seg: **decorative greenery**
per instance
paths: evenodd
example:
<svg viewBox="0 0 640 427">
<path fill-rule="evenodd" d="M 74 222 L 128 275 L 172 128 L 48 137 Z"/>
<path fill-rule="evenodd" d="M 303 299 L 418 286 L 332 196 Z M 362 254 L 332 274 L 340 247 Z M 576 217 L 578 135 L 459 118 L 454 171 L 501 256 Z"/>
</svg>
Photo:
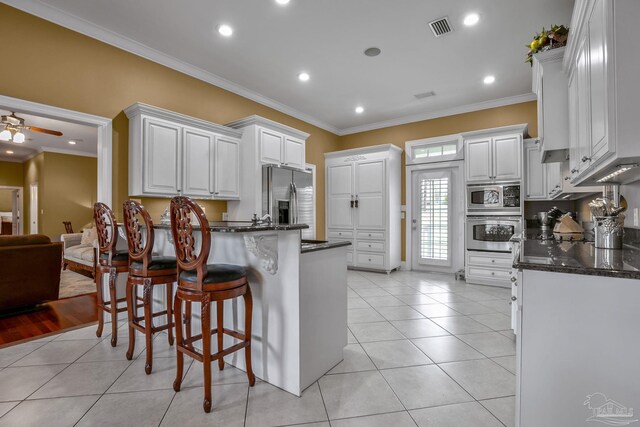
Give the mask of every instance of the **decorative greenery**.
<svg viewBox="0 0 640 427">
<path fill-rule="evenodd" d="M 565 46 L 568 38 L 569 28 L 563 25 L 552 25 L 550 30 L 542 29 L 541 33 L 537 33 L 534 37 L 531 43 L 527 46 L 529 49 L 526 61 L 524 62 L 532 63 L 532 56 L 536 53 Z"/>
</svg>

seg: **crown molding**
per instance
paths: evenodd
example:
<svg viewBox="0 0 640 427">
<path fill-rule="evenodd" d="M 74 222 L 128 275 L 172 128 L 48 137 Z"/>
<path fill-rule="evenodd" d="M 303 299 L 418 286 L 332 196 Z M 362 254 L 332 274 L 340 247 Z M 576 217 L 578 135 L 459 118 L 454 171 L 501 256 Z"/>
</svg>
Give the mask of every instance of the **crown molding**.
<svg viewBox="0 0 640 427">
<path fill-rule="evenodd" d="M 98 157 L 97 153 L 90 153 L 77 150 L 69 149 L 64 149 L 53 147 L 48 147 L 44 146 L 38 148 L 38 153 L 45 152 L 69 155 L 73 155 L 77 156 L 97 158 Z"/>
<path fill-rule="evenodd" d="M 337 134 L 339 130 L 333 126 L 306 114 L 221 77 L 154 49 L 136 41 L 118 34 L 112 31 L 54 7 L 35 0 L 3 0 L 7 4 L 18 9 L 118 48 L 211 84 L 316 126 L 333 133 Z"/>
<path fill-rule="evenodd" d="M 249 126 L 254 125 L 265 127 L 282 132 L 301 139 L 306 140 L 309 136 L 309 134 L 288 126 L 257 115 L 253 115 L 248 117 L 234 121 L 225 125 L 234 129 L 242 129 Z"/>
<path fill-rule="evenodd" d="M 340 136 L 364 132 L 384 128 L 449 116 L 488 109 L 527 102 L 536 100 L 536 95 L 532 93 L 529 93 L 520 95 L 492 100 L 445 109 L 413 115 L 350 128 L 343 129 L 337 134 Z"/>
<path fill-rule="evenodd" d="M 370 146 L 330 152 L 324 154 L 325 159 L 329 159 L 337 157 L 341 157 L 350 155 L 355 154 L 368 154 L 382 152 L 390 152 L 394 151 L 402 153 L 403 149 L 393 144 L 382 144 L 380 145 Z"/>
<path fill-rule="evenodd" d="M 221 125 L 175 112 L 143 103 L 138 102 L 124 109 L 127 118 L 131 119 L 140 115 L 145 115 L 166 120 L 171 122 L 206 130 L 227 136 L 240 139 L 243 133 L 230 127 Z"/>
<path fill-rule="evenodd" d="M 0 155 L 0 160 L 1 162 L 20 163 L 24 163 L 22 162 L 26 161 L 21 158 L 9 157 L 4 155 Z"/>
<path fill-rule="evenodd" d="M 515 134 L 519 134 L 524 136 L 528 135 L 528 123 L 520 124 L 499 127 L 479 130 L 475 131 L 465 132 L 460 134 L 464 139 L 477 138 L 488 136 L 497 136 Z"/>
</svg>

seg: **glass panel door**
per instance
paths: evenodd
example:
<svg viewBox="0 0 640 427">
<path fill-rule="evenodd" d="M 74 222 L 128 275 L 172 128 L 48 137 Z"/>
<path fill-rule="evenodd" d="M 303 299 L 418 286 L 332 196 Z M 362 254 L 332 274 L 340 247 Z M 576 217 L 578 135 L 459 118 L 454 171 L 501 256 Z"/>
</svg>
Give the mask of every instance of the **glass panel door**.
<svg viewBox="0 0 640 427">
<path fill-rule="evenodd" d="M 428 172 L 417 173 L 415 185 L 417 211 L 413 219 L 414 236 L 417 240 L 417 262 L 424 265 L 445 266 L 451 266 L 451 173 L 447 171 L 438 171 Z"/>
</svg>

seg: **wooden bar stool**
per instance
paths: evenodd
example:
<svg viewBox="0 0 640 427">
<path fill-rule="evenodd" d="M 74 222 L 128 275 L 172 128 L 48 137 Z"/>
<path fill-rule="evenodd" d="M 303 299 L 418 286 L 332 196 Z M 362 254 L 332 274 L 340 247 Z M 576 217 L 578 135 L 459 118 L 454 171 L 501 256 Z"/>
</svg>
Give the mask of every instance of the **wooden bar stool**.
<svg viewBox="0 0 640 427">
<path fill-rule="evenodd" d="M 94 204 L 94 218 L 96 225 L 98 237 L 98 261 L 96 265 L 95 281 L 97 289 L 98 327 L 96 334 L 99 338 L 102 334 L 104 323 L 104 312 L 110 313 L 112 326 L 111 344 L 114 348 L 117 344 L 117 317 L 119 313 L 128 310 L 125 306 L 118 307 L 118 303 L 124 303 L 126 298 L 116 299 L 116 281 L 118 273 L 127 273 L 129 266 L 128 251 L 116 251 L 118 236 L 117 224 L 112 210 L 106 204 L 98 202 Z M 103 293 L 102 279 L 104 274 L 108 274 L 108 283 L 110 299 L 106 302 Z"/>
<path fill-rule="evenodd" d="M 211 234 L 206 216 L 200 207 L 189 198 L 180 196 L 172 199 L 170 207 L 172 233 L 176 250 L 176 256 L 178 267 L 178 287 L 174 303 L 177 346 L 177 374 L 173 387 L 176 392 L 180 391 L 183 374 L 184 353 L 203 363 L 204 377 L 204 411 L 208 413 L 211 409 L 211 360 L 217 360 L 220 371 L 224 368 L 224 356 L 245 348 L 246 370 L 250 386 L 255 385 L 255 376 L 252 371 L 251 352 L 252 296 L 245 269 L 240 266 L 224 264 L 215 264 L 207 265 L 211 244 Z M 223 310 L 224 300 L 240 297 L 244 297 L 245 313 L 245 334 L 224 328 L 223 323 Z M 202 334 L 195 336 L 191 336 L 191 305 L 194 301 L 201 304 L 201 312 Z M 201 232 L 200 253 L 196 255 L 196 238 L 193 233 L 192 212 L 196 216 Z M 223 339 L 224 333 L 241 341 L 223 350 Z M 211 322 L 210 305 L 216 302 L 217 320 L 216 328 L 211 331 Z M 217 334 L 217 352 L 211 355 L 211 338 L 213 334 Z M 185 337 L 182 328 L 182 304 L 184 300 L 185 306 Z M 202 354 L 193 347 L 194 342 L 202 340 Z"/>
<path fill-rule="evenodd" d="M 146 341 L 146 359 L 145 370 L 146 374 L 150 374 L 152 370 L 153 350 L 153 334 L 167 329 L 169 346 L 174 344 L 173 330 L 173 283 L 177 281 L 176 257 L 152 256 L 154 241 L 154 234 L 153 223 L 149 214 L 140 203 L 128 199 L 123 205 L 123 215 L 129 251 L 129 273 L 127 281 L 126 296 L 128 312 L 129 338 L 129 344 L 126 356 L 128 360 L 132 359 L 135 346 L 135 330 L 144 332 Z M 153 288 L 157 285 L 166 285 L 166 310 L 153 313 Z M 143 287 L 142 306 L 144 310 L 143 316 L 138 316 L 137 294 L 136 289 L 139 285 Z M 163 325 L 155 326 L 153 318 L 167 315 L 167 322 Z M 146 233 L 144 240 L 140 219 L 141 217 Z"/>
</svg>

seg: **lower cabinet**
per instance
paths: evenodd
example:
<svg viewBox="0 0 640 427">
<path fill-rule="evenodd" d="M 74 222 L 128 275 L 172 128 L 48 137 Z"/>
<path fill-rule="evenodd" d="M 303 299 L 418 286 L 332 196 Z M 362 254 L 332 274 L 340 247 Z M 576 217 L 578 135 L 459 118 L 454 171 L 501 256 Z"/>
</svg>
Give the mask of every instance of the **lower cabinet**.
<svg viewBox="0 0 640 427">
<path fill-rule="evenodd" d="M 328 229 L 328 240 L 333 241 L 347 241 L 352 244 L 347 250 L 347 264 L 351 267 L 376 270 L 383 270 L 387 271 L 386 252 L 387 245 L 385 232 L 377 231 L 359 231 L 354 235 L 353 230 Z"/>
<path fill-rule="evenodd" d="M 475 251 L 467 251 L 466 252 L 466 261 L 465 274 L 466 282 L 472 284 L 478 284 L 496 286 L 510 288 L 511 284 L 512 254 L 501 252 Z"/>
</svg>

